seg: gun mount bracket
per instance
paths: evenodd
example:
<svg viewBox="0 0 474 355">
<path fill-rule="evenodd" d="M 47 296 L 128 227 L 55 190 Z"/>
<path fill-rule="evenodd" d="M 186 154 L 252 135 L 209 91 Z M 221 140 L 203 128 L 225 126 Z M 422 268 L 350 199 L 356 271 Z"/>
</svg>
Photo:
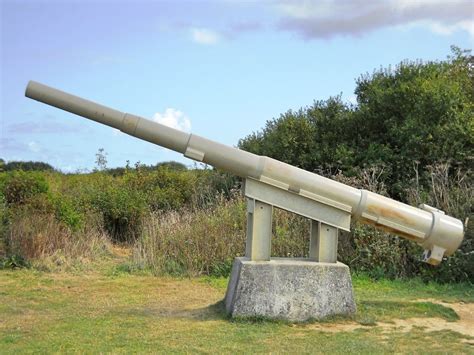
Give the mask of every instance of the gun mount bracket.
<svg viewBox="0 0 474 355">
<path fill-rule="evenodd" d="M 245 181 L 245 195 L 247 199 L 247 231 L 246 256 L 252 261 L 269 261 L 271 254 L 272 218 L 273 206 L 302 216 L 311 220 L 310 237 L 309 260 L 321 262 L 336 263 L 337 257 L 338 229 L 349 231 L 351 218 L 350 210 L 344 206 L 335 206 L 329 203 L 324 203 L 317 199 L 312 199 L 307 194 L 298 193 L 257 180 L 248 177 Z"/>
</svg>

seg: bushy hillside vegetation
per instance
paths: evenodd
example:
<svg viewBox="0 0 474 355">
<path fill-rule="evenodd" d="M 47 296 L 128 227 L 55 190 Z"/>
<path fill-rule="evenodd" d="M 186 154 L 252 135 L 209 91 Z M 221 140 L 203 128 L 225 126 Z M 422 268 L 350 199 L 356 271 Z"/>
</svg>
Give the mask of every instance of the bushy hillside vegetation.
<svg viewBox="0 0 474 355">
<path fill-rule="evenodd" d="M 474 153 L 474 62 L 469 53 L 453 48 L 453 56 L 442 62 L 404 62 L 393 68 L 378 70 L 357 80 L 357 105 L 345 104 L 338 96 L 295 111 L 289 111 L 268 122 L 263 129 L 241 140 L 239 144 L 242 149 L 269 156 L 354 186 L 383 194 L 411 204 L 427 203 L 463 220 L 471 216 L 464 242 L 460 250 L 436 268 L 421 263 L 421 249 L 412 243 L 365 226 L 354 224 L 352 232 L 340 235 L 339 260 L 350 265 L 353 271 L 367 273 L 374 277 L 409 277 L 414 275 L 445 281 L 474 281 L 473 185 L 472 168 Z M 240 192 L 240 180 L 225 173 L 207 169 L 189 169 L 178 163 L 166 163 L 153 167 L 141 166 L 107 169 L 102 151 L 97 157 L 98 170 L 88 174 L 63 174 L 36 163 L 2 164 L 0 175 L 0 256 L 5 266 L 19 266 L 29 264 L 48 269 L 67 268 L 90 263 L 107 255 L 111 243 L 127 243 L 133 247 L 133 258 L 126 267 L 131 270 L 146 270 L 157 273 L 228 275 L 234 257 L 244 253 L 245 204 Z M 276 256 L 306 256 L 309 246 L 309 221 L 282 211 L 275 211 L 272 254 Z"/>
<path fill-rule="evenodd" d="M 10 161 L 7 163 L 2 159 L 0 159 L 0 172 L 5 171 L 13 171 L 17 170 L 30 171 L 54 171 L 54 168 L 50 164 L 42 162 L 38 162 L 28 161 L 27 162 L 21 161 Z"/>
<path fill-rule="evenodd" d="M 411 185 L 415 175 L 422 188 L 431 184 L 431 168 L 440 163 L 450 163 L 450 173 L 460 170 L 466 171 L 473 167 L 474 152 L 474 58 L 468 53 L 453 47 L 453 56 L 442 62 L 405 61 L 393 68 L 383 68 L 371 74 L 362 75 L 356 82 L 357 105 L 345 104 L 340 97 L 332 97 L 325 101 L 316 101 L 312 105 L 296 111 L 288 111 L 277 118 L 269 121 L 263 129 L 244 138 L 238 143 L 242 149 L 275 158 L 310 171 L 335 174 L 340 171 L 348 176 L 358 176 L 362 169 L 377 167 L 380 171 L 380 179 L 385 185 L 389 195 L 407 201 L 406 187 Z"/>
<path fill-rule="evenodd" d="M 466 261 L 459 263 L 457 257 L 452 258 L 441 267 L 447 274 L 455 268 L 463 269 L 472 276 L 474 272 L 474 249 L 473 186 L 472 168 L 474 161 L 474 56 L 453 46 L 451 56 L 445 61 L 439 62 L 405 61 L 393 68 L 382 68 L 370 74 L 362 75 L 356 82 L 357 105 L 345 104 L 340 97 L 332 97 L 296 111 L 289 111 L 274 119 L 267 122 L 264 128 L 246 137 L 239 142 L 240 148 L 262 155 L 266 155 L 313 172 L 328 176 L 341 175 L 347 178 L 355 178 L 354 186 L 363 187 L 356 181 L 367 180 L 370 189 L 410 204 L 428 203 L 468 223 L 467 233 L 461 249 L 457 255 Z"/>
</svg>

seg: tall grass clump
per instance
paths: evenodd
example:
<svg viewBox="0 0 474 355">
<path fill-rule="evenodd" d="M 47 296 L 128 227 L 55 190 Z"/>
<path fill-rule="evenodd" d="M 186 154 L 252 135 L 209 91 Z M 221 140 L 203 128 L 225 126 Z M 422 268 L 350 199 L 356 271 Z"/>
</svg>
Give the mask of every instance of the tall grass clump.
<svg viewBox="0 0 474 355">
<path fill-rule="evenodd" d="M 230 271 L 232 263 L 234 257 L 243 253 L 245 249 L 245 219 L 246 207 L 242 198 L 235 197 L 229 200 L 221 198 L 215 205 L 199 209 L 185 208 L 178 211 L 173 211 L 153 213 L 145 220 L 143 233 L 135 243 L 133 256 L 134 262 L 141 267 L 151 269 L 155 274 L 204 275 L 227 275 Z"/>
<path fill-rule="evenodd" d="M 178 211 L 171 211 L 160 213 L 152 213 L 146 220 L 142 234 L 134 246 L 133 261 L 137 267 L 151 270 L 156 274 L 229 276 L 234 258 L 245 254 L 246 208 L 246 201 L 239 193 L 228 199 L 222 195 L 214 201 L 212 205 L 196 208 L 185 208 Z M 282 210 L 274 209 L 273 218 L 272 256 L 287 257 L 304 257 L 308 255 L 309 247 L 309 220 Z"/>
<path fill-rule="evenodd" d="M 470 281 L 474 283 L 474 182 L 472 170 L 455 167 L 450 163 L 445 162 L 432 165 L 424 173 L 430 181 L 428 190 L 420 187 L 418 174 L 415 175 L 411 188 L 407 189 L 408 200 L 413 204 L 425 203 L 429 205 L 434 206 L 459 219 L 465 223 L 465 232 L 464 239 L 459 249 L 451 256 L 445 259 L 439 266 L 435 268 L 424 265 L 420 269 L 420 273 L 426 278 L 434 278 L 441 282 Z"/>
<path fill-rule="evenodd" d="M 12 217 L 10 226 L 6 234 L 6 242 L 9 254 L 19 256 L 41 269 L 52 270 L 66 270 L 90 264 L 107 255 L 110 243 L 106 234 L 101 231 L 100 226 L 94 225 L 93 221 L 88 221 L 81 230 L 73 230 L 62 222 L 58 221 L 54 215 L 50 214 L 34 213 L 24 210 L 18 210 L 16 215 Z"/>
<path fill-rule="evenodd" d="M 275 257 L 308 257 L 309 253 L 310 220 L 306 218 L 287 211 L 275 208 L 273 211 L 272 242 L 271 247 L 271 255 Z"/>
<path fill-rule="evenodd" d="M 54 179 L 52 173 L 13 171 L 0 174 L 0 246 L 2 250 L 0 256 L 5 260 L 24 260 L 24 264 L 35 265 L 44 269 L 62 269 L 96 260 L 106 253 L 109 243 L 108 238 L 103 231 L 102 225 L 95 214 L 86 214 L 71 195 L 59 193 L 57 189 L 50 187 L 51 183 Z M 15 264 L 6 261 L 6 265 Z"/>
</svg>

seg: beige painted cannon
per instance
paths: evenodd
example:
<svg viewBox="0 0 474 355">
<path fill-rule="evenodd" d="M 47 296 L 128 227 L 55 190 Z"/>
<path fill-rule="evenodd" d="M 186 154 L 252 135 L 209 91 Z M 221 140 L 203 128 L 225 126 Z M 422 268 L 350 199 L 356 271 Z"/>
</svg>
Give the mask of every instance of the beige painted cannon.
<svg viewBox="0 0 474 355">
<path fill-rule="evenodd" d="M 254 154 L 209 140 L 200 136 L 183 132 L 132 114 L 124 113 L 58 90 L 30 80 L 26 90 L 25 96 L 118 129 L 125 133 L 181 153 L 188 158 L 208 164 L 243 177 L 246 181 L 245 194 L 248 199 L 248 214 L 246 256 L 252 260 L 259 261 L 270 260 L 272 207 L 277 207 L 296 213 L 311 219 L 310 259 L 321 262 L 335 263 L 337 256 L 337 241 L 338 229 L 349 231 L 351 217 L 420 244 L 425 249 L 424 260 L 431 264 L 438 264 L 443 257 L 453 254 L 461 244 L 464 233 L 464 227 L 462 222 L 433 207 L 423 205 L 417 208 L 365 190 L 360 190 L 295 167 L 271 158 Z"/>
</svg>

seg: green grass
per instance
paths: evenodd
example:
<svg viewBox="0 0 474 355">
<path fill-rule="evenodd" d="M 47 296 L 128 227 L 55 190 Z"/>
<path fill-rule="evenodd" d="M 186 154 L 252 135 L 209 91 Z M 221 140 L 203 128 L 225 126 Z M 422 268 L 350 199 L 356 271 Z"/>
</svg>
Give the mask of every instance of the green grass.
<svg viewBox="0 0 474 355">
<path fill-rule="evenodd" d="M 407 332 L 397 329 L 387 330 L 377 326 L 376 322 L 415 317 L 436 317 L 455 322 L 458 315 L 449 307 L 426 301 L 413 302 L 422 298 L 455 301 L 473 301 L 473 289 L 467 285 L 425 285 L 418 281 L 372 281 L 363 277 L 353 277 L 358 309 L 357 322 L 375 326 L 335 333 L 321 331 L 320 327 L 348 324 L 348 320 L 333 319 L 320 323 L 295 324 L 262 320 L 248 321 L 232 321 L 224 314 L 221 303 L 227 283 L 225 278 L 178 279 L 140 274 L 129 274 L 127 269 L 120 272 L 87 273 L 83 275 L 68 273 L 48 273 L 25 269 L 0 271 L 0 353 L 53 352 L 112 352 L 116 353 L 145 352 L 179 353 L 188 352 L 208 353 L 221 352 L 267 353 L 272 352 L 309 353 L 336 353 L 451 352 L 473 352 L 473 347 L 464 341 L 469 338 L 453 331 L 428 332 L 420 327 Z"/>
<path fill-rule="evenodd" d="M 377 299 L 379 300 L 397 298 L 406 298 L 411 300 L 429 298 L 435 298 L 439 300 L 448 302 L 459 301 L 470 303 L 474 302 L 474 288 L 472 285 L 465 283 L 441 284 L 434 282 L 426 283 L 416 278 L 404 280 L 374 280 L 364 275 L 353 275 L 353 285 L 356 293 L 363 299 Z"/>
</svg>

